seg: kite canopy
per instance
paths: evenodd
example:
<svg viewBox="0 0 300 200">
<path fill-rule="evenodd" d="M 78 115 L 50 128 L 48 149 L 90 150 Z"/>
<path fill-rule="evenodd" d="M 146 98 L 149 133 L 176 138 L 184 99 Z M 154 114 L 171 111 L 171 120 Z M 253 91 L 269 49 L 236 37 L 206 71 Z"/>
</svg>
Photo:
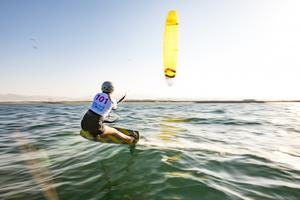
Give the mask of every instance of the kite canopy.
<svg viewBox="0 0 300 200">
<path fill-rule="evenodd" d="M 178 53 L 178 18 L 176 10 L 172 10 L 168 13 L 165 26 L 164 39 L 163 55 L 164 69 L 164 73 L 167 80 L 168 85 L 172 85 L 173 81 L 172 79 L 175 77 L 176 73 L 176 69 Z"/>
</svg>

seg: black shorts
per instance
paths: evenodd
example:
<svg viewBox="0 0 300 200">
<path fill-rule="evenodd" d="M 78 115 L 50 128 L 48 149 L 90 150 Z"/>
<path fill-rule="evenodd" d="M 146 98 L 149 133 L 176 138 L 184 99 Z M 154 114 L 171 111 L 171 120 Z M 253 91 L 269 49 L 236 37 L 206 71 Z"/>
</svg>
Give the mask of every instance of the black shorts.
<svg viewBox="0 0 300 200">
<path fill-rule="evenodd" d="M 93 135 L 95 136 L 100 135 L 104 133 L 103 117 L 97 114 L 90 110 L 88 110 L 85 114 L 82 120 L 81 121 L 81 128 L 86 131 L 87 131 Z"/>
</svg>

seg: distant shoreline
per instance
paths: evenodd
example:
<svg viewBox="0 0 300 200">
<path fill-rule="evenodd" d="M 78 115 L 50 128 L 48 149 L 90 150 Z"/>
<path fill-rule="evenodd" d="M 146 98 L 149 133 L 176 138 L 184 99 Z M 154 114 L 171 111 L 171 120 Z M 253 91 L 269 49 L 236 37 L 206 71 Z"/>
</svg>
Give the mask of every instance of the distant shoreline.
<svg viewBox="0 0 300 200">
<path fill-rule="evenodd" d="M 240 103 L 300 103 L 300 100 L 154 100 L 148 99 L 138 100 L 134 99 L 130 100 L 131 99 L 123 101 L 126 103 L 201 103 L 205 104 L 212 103 Z M 81 103 L 89 103 L 92 101 L 88 100 L 59 100 L 55 101 L 55 100 L 48 101 L 40 100 L 42 101 L 34 100 L 27 100 L 21 101 L 23 100 L 19 100 L 17 101 L 0 101 L 0 104 L 36 104 L 41 103 L 50 104 L 71 103 L 76 103 L 74 104 Z"/>
</svg>

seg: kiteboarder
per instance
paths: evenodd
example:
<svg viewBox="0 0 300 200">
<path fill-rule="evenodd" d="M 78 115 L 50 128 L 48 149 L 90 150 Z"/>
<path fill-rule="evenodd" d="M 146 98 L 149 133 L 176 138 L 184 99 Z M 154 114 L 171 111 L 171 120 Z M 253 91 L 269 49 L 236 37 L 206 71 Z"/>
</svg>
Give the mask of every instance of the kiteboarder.
<svg viewBox="0 0 300 200">
<path fill-rule="evenodd" d="M 91 105 L 81 121 L 81 128 L 85 131 L 89 132 L 96 138 L 106 137 L 109 135 L 122 139 L 130 144 L 136 142 L 137 136 L 135 135 L 128 136 L 128 135 L 122 133 L 114 128 L 108 126 L 103 124 L 104 120 L 108 115 L 112 109 L 117 109 L 117 103 L 111 96 L 114 90 L 113 84 L 109 81 L 105 81 L 102 85 L 102 93 L 97 93 L 95 96 Z"/>
</svg>

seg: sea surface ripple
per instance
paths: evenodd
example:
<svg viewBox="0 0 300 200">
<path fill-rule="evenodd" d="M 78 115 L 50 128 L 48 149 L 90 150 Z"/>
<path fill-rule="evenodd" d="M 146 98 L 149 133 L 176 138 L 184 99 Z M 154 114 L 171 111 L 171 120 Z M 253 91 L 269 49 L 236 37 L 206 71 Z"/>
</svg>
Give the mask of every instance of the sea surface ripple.
<svg viewBox="0 0 300 200">
<path fill-rule="evenodd" d="M 300 103 L 235 103 L 229 104 L 204 103 L 134 103 L 124 102 L 113 114 L 119 117 L 118 121 L 108 125 L 138 130 L 141 136 L 139 143 L 135 146 L 98 143 L 86 140 L 79 135 L 81 118 L 89 107 L 89 103 L 28 103 L 0 104 L 0 200 L 23 199 L 64 199 L 91 199 L 166 200 L 172 199 L 213 200 L 300 200 Z"/>
</svg>

